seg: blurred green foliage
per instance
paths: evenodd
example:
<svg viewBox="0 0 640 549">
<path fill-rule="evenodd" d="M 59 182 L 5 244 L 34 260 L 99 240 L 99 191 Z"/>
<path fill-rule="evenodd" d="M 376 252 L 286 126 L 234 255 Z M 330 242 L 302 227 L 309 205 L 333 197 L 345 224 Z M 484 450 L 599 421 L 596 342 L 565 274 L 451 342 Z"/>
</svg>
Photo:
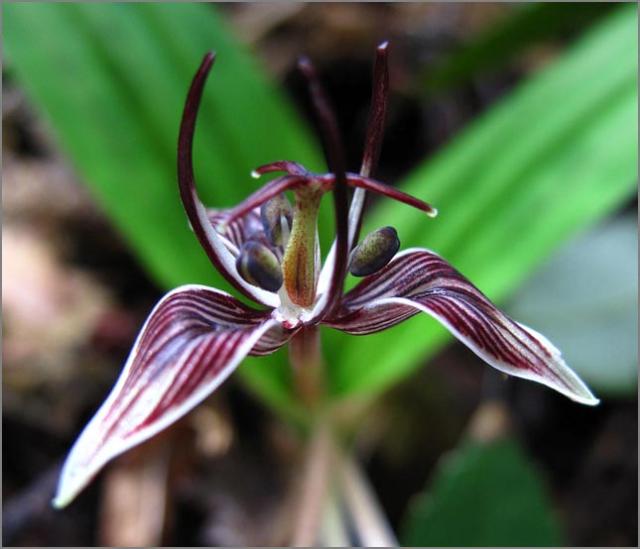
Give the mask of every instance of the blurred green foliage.
<svg viewBox="0 0 640 549">
<path fill-rule="evenodd" d="M 566 39 L 568 35 L 574 34 L 615 8 L 615 4 L 602 2 L 580 3 L 550 2 L 511 4 L 510 13 L 490 26 L 467 44 L 462 45 L 450 55 L 443 58 L 441 62 L 425 70 L 423 78 L 425 89 L 432 92 L 443 91 L 469 81 L 472 77 L 487 71 L 496 72 L 525 51 L 538 43 L 560 42 Z"/>
<path fill-rule="evenodd" d="M 612 211 L 635 193 L 637 175 L 637 13 L 633 6 L 625 6 L 606 18 L 552 64 L 519 86 L 512 94 L 472 124 L 466 131 L 406 179 L 402 189 L 434 204 L 441 212 L 435 220 L 423 219 L 395 203 L 386 203 L 366 217 L 363 232 L 393 222 L 404 246 L 430 247 L 446 258 L 493 300 L 503 300 L 566 239 Z M 333 389 L 338 395 L 375 394 L 420 366 L 425 358 L 432 355 L 450 335 L 427 315 L 420 315 L 392 329 L 367 337 L 367 342 L 329 333 Z"/>
<path fill-rule="evenodd" d="M 405 546 L 426 547 L 438 546 L 479 547 L 513 546 L 518 547 L 563 546 L 559 525 L 545 492 L 542 480 L 532 464 L 514 440 L 502 439 L 488 443 L 466 442 L 442 460 L 436 471 L 428 491 L 419 494 L 413 502 L 401 535 L 401 541 Z"/>
<path fill-rule="evenodd" d="M 190 281 L 229 288 L 209 266 L 187 226 L 175 184 L 175 149 L 179 120 L 188 84 L 205 50 L 216 49 L 219 59 L 205 93 L 194 154 L 201 193 L 207 204 L 222 207 L 233 205 L 256 187 L 248 172 L 261 162 L 291 158 L 318 170 L 321 166 L 319 150 L 281 93 L 270 84 L 250 55 L 232 38 L 213 6 L 200 4 L 3 4 L 7 66 L 47 118 L 59 142 L 149 272 L 166 288 Z M 434 203 L 442 214 L 432 221 L 393 203 L 383 202 L 368 219 L 365 230 L 393 223 L 405 245 L 429 246 L 450 260 L 492 298 L 503 299 L 565 239 L 615 209 L 635 189 L 637 156 L 637 13 L 632 5 L 618 8 L 551 65 L 525 83 L 401 183 L 402 188 Z M 447 333 L 424 315 L 368 340 L 333 334 L 325 334 L 331 389 L 336 397 L 373 396 L 418 367 L 446 341 Z M 250 385 L 280 411 L 292 414 L 297 410 L 289 389 L 289 373 L 283 351 L 271 357 L 247 360 L 241 372 Z M 332 227 L 331 221 L 323 223 L 323 238 Z"/>
<path fill-rule="evenodd" d="M 633 396 L 637 393 L 638 277 L 637 251 L 638 247 L 638 229 L 636 216 L 628 215 L 598 226 L 566 245 L 509 300 L 506 310 L 521 322 L 534 326 L 543 333 L 553 334 L 554 341 L 561 350 L 566 360 L 601 396 Z"/>
</svg>

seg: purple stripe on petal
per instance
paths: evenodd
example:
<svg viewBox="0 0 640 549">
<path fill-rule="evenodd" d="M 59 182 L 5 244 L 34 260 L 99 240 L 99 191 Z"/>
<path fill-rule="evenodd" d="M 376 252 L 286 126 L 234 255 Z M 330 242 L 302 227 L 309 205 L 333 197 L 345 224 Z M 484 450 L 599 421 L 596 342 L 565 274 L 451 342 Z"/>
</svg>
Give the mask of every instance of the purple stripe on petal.
<svg viewBox="0 0 640 549">
<path fill-rule="evenodd" d="M 235 257 L 238 251 L 247 240 L 252 239 L 257 240 L 261 242 L 267 238 L 264 235 L 263 227 L 260 216 L 260 208 L 255 208 L 243 216 L 231 220 L 231 210 L 227 209 L 223 210 L 208 209 L 207 214 L 214 229 L 220 235 L 227 246 Z"/>
<path fill-rule="evenodd" d="M 54 503 L 58 508 L 68 504 L 75 496 L 109 460 L 166 428 L 188 412 L 216 389 L 249 353 L 266 354 L 274 351 L 291 337 L 269 314 L 251 309 L 227 294 L 204 286 L 188 285 L 169 292 L 154 308 L 142 329 L 121 374 L 110 395 L 80 436 L 65 462 Z"/>
<path fill-rule="evenodd" d="M 421 311 L 433 316 L 474 352 L 492 366 L 508 374 L 540 382 L 579 402 L 592 405 L 599 402 L 582 381 L 565 363 L 559 350 L 540 334 L 512 320 L 496 308 L 482 292 L 439 256 L 427 250 L 414 249 L 403 252 L 379 272 L 366 278 L 343 298 L 340 309 L 326 324 L 352 334 L 362 335 L 386 329 Z"/>
</svg>

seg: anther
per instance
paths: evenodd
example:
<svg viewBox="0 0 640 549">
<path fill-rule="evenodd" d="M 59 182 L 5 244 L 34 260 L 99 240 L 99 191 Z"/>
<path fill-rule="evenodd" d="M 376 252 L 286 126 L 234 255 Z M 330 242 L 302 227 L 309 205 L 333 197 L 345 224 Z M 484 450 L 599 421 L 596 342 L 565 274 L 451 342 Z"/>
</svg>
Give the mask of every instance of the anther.
<svg viewBox="0 0 640 549">
<path fill-rule="evenodd" d="M 283 223 L 287 225 L 285 230 L 287 234 L 291 229 L 293 217 L 293 208 L 284 194 L 280 194 L 263 204 L 260 209 L 261 219 L 265 234 L 272 244 L 278 246 L 284 246 L 287 244 L 283 240 Z"/>
<path fill-rule="evenodd" d="M 273 252 L 266 246 L 259 242 L 251 240 L 246 242 L 242 247 L 236 261 L 236 267 L 238 272 L 244 280 L 251 284 L 272 292 L 277 292 L 282 285 L 283 281 L 282 270 L 279 261 Z"/>
<path fill-rule="evenodd" d="M 355 276 L 362 277 L 373 274 L 387 265 L 399 249 L 400 243 L 396 230 L 392 227 L 388 226 L 376 230 L 368 234 L 358 246 L 352 252 L 350 257 L 349 272 Z"/>
</svg>

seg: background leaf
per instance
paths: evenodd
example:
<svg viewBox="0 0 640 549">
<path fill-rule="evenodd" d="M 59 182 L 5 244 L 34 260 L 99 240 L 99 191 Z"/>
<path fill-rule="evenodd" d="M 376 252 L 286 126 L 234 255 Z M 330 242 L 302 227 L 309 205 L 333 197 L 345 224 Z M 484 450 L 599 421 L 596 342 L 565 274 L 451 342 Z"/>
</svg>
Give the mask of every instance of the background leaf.
<svg viewBox="0 0 640 549">
<path fill-rule="evenodd" d="M 564 40 L 575 31 L 596 20 L 615 8 L 613 4 L 599 3 L 587 3 L 573 4 L 559 2 L 547 3 L 511 4 L 511 12 L 494 25 L 492 25 L 469 43 L 463 45 L 436 65 L 425 70 L 424 81 L 426 89 L 432 91 L 443 91 L 469 80 L 474 76 L 489 71 L 496 71 L 520 55 L 522 51 L 542 42 Z"/>
<path fill-rule="evenodd" d="M 638 332 L 637 311 L 638 288 L 637 245 L 637 220 L 628 216 L 597 227 L 560 249 L 542 270 L 538 272 L 516 294 L 509 302 L 507 311 L 526 324 L 534 326 L 544 333 L 551 333 L 569 364 L 597 390 L 606 394 L 633 395 L 637 392 L 637 336 Z"/>
<path fill-rule="evenodd" d="M 566 239 L 615 209 L 635 191 L 637 176 L 637 18 L 635 8 L 626 6 L 607 18 L 548 68 L 530 79 L 405 181 L 402 189 L 436 204 L 441 214 L 434 220 L 425 220 L 397 203 L 385 202 L 365 220 L 365 231 L 393 222 L 404 246 L 424 246 L 440 253 L 495 301 L 507 296 Z M 331 359 L 333 389 L 336 395 L 373 395 L 415 370 L 449 338 L 448 333 L 426 315 L 420 315 L 392 329 L 366 338 L 366 344 L 358 338 L 326 333 Z"/>
<path fill-rule="evenodd" d="M 233 39 L 212 5 L 143 3 L 109 4 L 7 3 L 3 5 L 6 52 L 9 68 L 20 80 L 36 106 L 41 108 L 59 142 L 145 267 L 160 285 L 169 288 L 185 283 L 203 283 L 229 290 L 229 285 L 214 271 L 190 230 L 177 191 L 175 162 L 179 121 L 190 81 L 206 50 L 216 50 L 219 56 L 206 88 L 196 134 L 194 158 L 201 194 L 206 204 L 222 207 L 234 205 L 258 186 L 249 174 L 253 167 L 274 159 L 293 158 L 319 170 L 322 165 L 315 143 L 279 91 L 264 76 L 250 55 Z M 248 359 L 242 369 L 251 378 L 251 385 L 280 410 L 293 409 L 287 387 L 286 354 L 281 353 L 265 360 Z M 332 230 L 330 222 L 322 224 L 325 232 Z"/>
<path fill-rule="evenodd" d="M 104 207 L 114 219 L 150 273 L 165 287 L 197 282 L 225 285 L 210 265 L 187 226 L 175 180 L 177 132 L 188 85 L 204 53 L 214 48 L 219 57 L 206 89 L 198 125 L 194 157 L 203 200 L 218 207 L 232 206 L 257 187 L 248 173 L 259 164 L 279 158 L 296 158 L 315 167 L 322 166 L 310 137 L 279 92 L 268 82 L 250 56 L 235 42 L 210 6 L 191 4 L 5 4 L 6 53 L 11 67 L 50 122 L 55 134 Z"/>
<path fill-rule="evenodd" d="M 563 546 L 558 523 L 544 489 L 543 484 L 535 469 L 514 440 L 505 439 L 489 443 L 468 442 L 443 459 L 436 472 L 429 490 L 417 496 L 409 512 L 401 540 L 406 546 L 480 546 Z"/>
</svg>

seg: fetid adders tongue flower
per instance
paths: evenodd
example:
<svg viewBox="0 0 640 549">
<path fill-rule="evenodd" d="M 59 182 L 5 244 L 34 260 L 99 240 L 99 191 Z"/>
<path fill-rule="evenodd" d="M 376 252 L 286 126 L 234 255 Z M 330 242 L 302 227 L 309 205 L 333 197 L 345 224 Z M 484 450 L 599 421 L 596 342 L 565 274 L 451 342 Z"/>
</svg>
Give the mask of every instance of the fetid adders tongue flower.
<svg viewBox="0 0 640 549">
<path fill-rule="evenodd" d="M 576 401 L 594 406 L 598 401 L 562 359 L 559 351 L 542 335 L 514 321 L 499 311 L 477 288 L 436 253 L 415 247 L 396 254 L 400 242 L 392 226 L 377 230 L 358 242 L 366 190 L 383 195 L 435 216 L 436 210 L 428 204 L 370 177 L 377 164 L 382 138 L 388 93 L 387 42 L 378 47 L 374 73 L 373 98 L 362 164 L 359 174 L 347 172 L 334 116 L 310 62 L 303 58 L 299 65 L 309 84 L 312 101 L 317 112 L 330 171 L 325 174 L 313 174 L 294 161 L 279 161 L 258 168 L 252 173 L 256 178 L 275 171 L 285 174 L 265 184 L 240 204 L 228 210 L 207 210 L 199 200 L 194 181 L 192 147 L 196 118 L 205 81 L 214 61 L 214 53 L 207 54 L 193 80 L 185 105 L 178 143 L 178 176 L 180 195 L 193 231 L 212 263 L 239 292 L 263 306 L 259 310 L 248 307 L 224 291 L 197 285 L 180 286 L 163 297 L 150 314 L 111 393 L 75 443 L 64 465 L 54 505 L 65 507 L 108 461 L 175 422 L 213 392 L 248 355 L 269 355 L 293 338 L 306 337 L 321 324 L 352 334 L 362 335 L 384 330 L 420 312 L 429 314 L 490 365 L 503 372 L 547 385 Z M 317 211 L 323 195 L 333 193 L 337 237 L 322 266 L 317 234 Z M 352 290 L 343 295 L 344 280 L 348 271 L 364 279 Z M 349 207 L 348 187 L 355 189 Z M 292 206 L 286 197 L 285 191 L 295 198 Z"/>
</svg>

